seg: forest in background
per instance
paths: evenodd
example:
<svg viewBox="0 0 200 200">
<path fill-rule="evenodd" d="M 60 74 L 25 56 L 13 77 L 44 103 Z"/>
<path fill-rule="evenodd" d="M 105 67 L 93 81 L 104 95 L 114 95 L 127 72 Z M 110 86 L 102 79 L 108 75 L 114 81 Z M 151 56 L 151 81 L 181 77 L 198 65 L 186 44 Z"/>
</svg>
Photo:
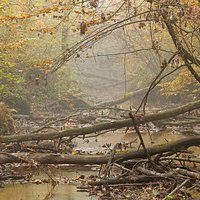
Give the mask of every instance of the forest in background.
<svg viewBox="0 0 200 200">
<path fill-rule="evenodd" d="M 199 184 L 199 158 L 198 151 L 190 152 L 188 148 L 200 145 L 199 133 L 200 83 L 200 8 L 198 0 L 150 0 L 138 1 L 132 0 L 106 1 L 90 0 L 84 1 L 75 0 L 51 1 L 28 0 L 1 0 L 0 5 L 0 121 L 0 138 L 1 144 L 0 163 L 6 166 L 10 163 L 21 163 L 38 168 L 43 165 L 50 164 L 58 165 L 69 164 L 91 165 L 96 164 L 101 165 L 98 177 L 93 177 L 86 180 L 82 177 L 80 181 L 84 186 L 80 188 L 101 197 L 118 198 L 117 190 L 113 189 L 113 185 L 119 185 L 134 184 L 127 186 L 139 187 L 150 183 L 160 185 L 156 190 L 156 194 L 151 190 L 154 199 L 168 199 L 189 198 L 189 190 L 195 189 L 195 193 L 199 194 L 195 186 Z M 77 150 L 74 145 L 77 138 L 89 143 L 90 138 L 95 138 L 98 144 L 98 137 L 111 131 L 133 132 L 139 142 L 138 148 L 132 148 L 130 143 L 104 144 L 108 152 L 94 155 Z M 170 130 L 188 135 L 184 139 L 151 146 L 146 145 L 143 139 L 143 132 L 151 132 Z M 31 177 L 27 175 L 11 174 L 9 165 L 6 176 L 2 166 L 1 171 L 1 179 L 24 179 L 30 181 Z M 132 192 L 125 190 L 121 190 L 124 199 L 131 199 Z M 49 181 L 53 188 L 58 184 L 49 174 Z M 119 174 L 115 173 L 114 167 L 121 170 Z M 173 176 L 178 180 L 173 181 Z M 173 182 L 173 187 L 168 187 Z"/>
</svg>

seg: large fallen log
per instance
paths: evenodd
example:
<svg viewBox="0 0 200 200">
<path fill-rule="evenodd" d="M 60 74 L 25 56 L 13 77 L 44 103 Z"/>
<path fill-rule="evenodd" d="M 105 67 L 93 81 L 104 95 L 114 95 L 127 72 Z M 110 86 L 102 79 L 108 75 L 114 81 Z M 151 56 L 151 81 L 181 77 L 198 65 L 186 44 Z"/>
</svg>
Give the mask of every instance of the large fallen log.
<svg viewBox="0 0 200 200">
<path fill-rule="evenodd" d="M 110 158 L 110 155 L 73 155 L 59 154 L 37 153 L 24 154 L 24 153 L 11 154 L 5 153 L 0 153 L 0 164 L 19 162 L 26 162 L 26 163 L 32 160 L 33 160 L 41 164 L 92 164 L 106 164 Z M 188 137 L 177 141 L 172 143 L 168 143 L 163 145 L 159 145 L 148 148 L 147 148 L 149 155 L 153 156 L 154 155 L 163 153 L 168 152 L 173 152 L 173 153 L 185 150 L 190 147 L 200 145 L 200 136 L 195 136 L 191 137 Z M 116 162 L 121 162 L 126 160 L 133 159 L 146 158 L 146 154 L 144 150 L 142 149 L 138 151 L 132 150 L 127 152 L 121 153 L 116 153 L 111 161 Z"/>
<path fill-rule="evenodd" d="M 58 138 L 76 136 L 81 135 L 85 135 L 98 132 L 100 131 L 112 129 L 117 129 L 125 127 L 128 127 L 133 125 L 132 119 L 127 119 L 123 120 L 120 120 L 98 124 L 88 127 L 78 128 L 72 129 L 68 129 L 61 132 L 41 133 L 26 134 L 20 135 L 0 136 L 0 142 L 3 143 L 17 142 L 30 141 L 34 141 L 54 139 Z M 173 117 L 186 112 L 196 109 L 200 108 L 200 100 L 185 105 L 157 113 L 138 117 L 136 119 L 136 124 L 140 124 L 152 121 L 160 120 Z"/>
<path fill-rule="evenodd" d="M 146 88 L 140 89 L 134 92 L 128 94 L 124 97 L 113 101 L 106 102 L 96 105 L 96 107 L 101 107 L 112 106 L 121 104 L 127 101 L 133 97 L 139 94 L 141 94 L 147 92 L 148 88 L 147 86 Z"/>
</svg>

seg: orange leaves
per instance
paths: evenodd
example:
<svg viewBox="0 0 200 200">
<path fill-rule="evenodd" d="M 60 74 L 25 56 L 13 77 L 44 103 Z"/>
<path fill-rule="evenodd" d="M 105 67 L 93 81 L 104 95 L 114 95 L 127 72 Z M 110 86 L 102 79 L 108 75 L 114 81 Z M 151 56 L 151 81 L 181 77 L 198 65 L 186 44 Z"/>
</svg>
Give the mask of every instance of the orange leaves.
<svg viewBox="0 0 200 200">
<path fill-rule="evenodd" d="M 33 64 L 29 67 L 33 68 L 37 68 L 42 70 L 46 69 L 47 66 L 51 65 L 53 61 L 50 59 L 45 59 L 47 60 L 42 60 L 42 61 L 35 64 Z"/>
<path fill-rule="evenodd" d="M 142 22 L 140 22 L 138 27 L 140 28 L 138 29 L 141 29 L 146 26 L 146 24 Z"/>
<path fill-rule="evenodd" d="M 104 22 L 106 21 L 106 17 L 104 13 L 101 13 L 101 21 Z"/>
<path fill-rule="evenodd" d="M 91 26 L 95 25 L 100 23 L 100 20 L 98 19 L 93 19 L 87 22 L 87 24 L 88 27 Z"/>
<path fill-rule="evenodd" d="M 74 13 L 79 15 L 84 14 L 89 15 L 87 16 L 91 16 L 95 14 L 95 12 L 91 10 L 87 10 L 82 8 L 81 10 L 75 10 L 73 11 Z"/>
<path fill-rule="evenodd" d="M 190 1 L 186 0 L 180 0 L 181 5 L 182 4 L 183 4 L 187 5 L 185 4 L 192 5 L 198 5 L 199 3 L 199 1 L 197 0 L 188 0 Z"/>
<path fill-rule="evenodd" d="M 87 24 L 85 22 L 81 22 L 80 25 L 80 35 L 82 35 L 86 33 L 87 29 Z"/>
<path fill-rule="evenodd" d="M 64 13 L 62 12 L 72 9 L 71 4 L 61 5 L 57 4 L 59 5 L 51 5 L 51 6 L 39 9 L 34 12 L 29 13 L 27 12 L 22 13 L 14 15 L 8 15 L 0 17 L 0 21 L 1 23 L 5 23 L 7 21 L 19 20 L 32 18 L 33 17 L 41 15 L 45 16 L 45 14 L 50 13 L 56 12 L 60 13 Z"/>
<path fill-rule="evenodd" d="M 13 15 L 8 16 L 0 17 L 0 22 L 13 21 L 14 20 L 27 19 L 32 17 L 32 15 L 27 13 L 23 13 L 18 15 L 13 16 Z"/>
<path fill-rule="evenodd" d="M 89 1 L 90 5 L 91 6 L 95 8 L 96 8 L 98 4 L 98 0 L 91 0 Z"/>
<path fill-rule="evenodd" d="M 43 33 L 48 33 L 52 35 L 55 34 L 57 30 L 54 28 L 44 28 L 40 29 L 36 28 L 30 28 L 30 31 L 37 31 Z"/>
<path fill-rule="evenodd" d="M 80 25 L 80 35 L 84 35 L 88 29 L 88 27 L 92 26 L 97 25 L 106 20 L 105 17 L 105 15 L 103 15 L 102 14 L 101 19 L 100 21 L 97 17 L 97 19 L 93 18 L 93 19 L 89 21 L 89 20 L 86 22 L 81 22 Z M 73 31 L 75 32 L 77 30 L 74 29 Z"/>
<path fill-rule="evenodd" d="M 41 20 L 39 20 L 34 24 L 35 25 L 28 30 L 32 31 L 36 31 L 42 33 L 48 33 L 52 35 L 56 33 L 57 32 L 56 28 L 48 27 L 48 24 Z"/>
<path fill-rule="evenodd" d="M 40 10 L 39 10 L 38 14 L 47 13 L 57 12 L 62 13 L 63 12 L 71 9 L 71 5 L 69 3 L 68 5 L 64 5 L 60 6 L 62 5 L 57 5 L 46 7 Z"/>
<path fill-rule="evenodd" d="M 189 19 L 193 20 L 197 20 L 200 21 L 200 6 L 188 6 L 185 12 L 185 16 Z"/>
<path fill-rule="evenodd" d="M 52 64 L 52 60 L 44 60 L 36 64 L 32 65 L 31 66 L 32 69 L 31 69 L 33 72 L 29 74 L 28 79 L 29 83 L 33 85 L 38 86 L 42 84 L 42 85 L 47 86 L 48 84 L 47 76 L 48 72 L 48 66 L 49 66 Z"/>
</svg>

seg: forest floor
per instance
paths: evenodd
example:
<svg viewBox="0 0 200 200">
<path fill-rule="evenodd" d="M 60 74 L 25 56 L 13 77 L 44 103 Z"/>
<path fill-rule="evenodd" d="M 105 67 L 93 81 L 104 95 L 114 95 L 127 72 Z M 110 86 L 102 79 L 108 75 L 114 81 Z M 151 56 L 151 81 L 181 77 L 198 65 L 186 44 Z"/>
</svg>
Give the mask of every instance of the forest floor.
<svg viewBox="0 0 200 200">
<path fill-rule="evenodd" d="M 200 143 L 200 139 L 198 135 L 200 133 L 199 112 L 190 112 L 170 119 L 156 122 L 149 122 L 139 126 L 102 131 L 89 135 L 80 135 L 69 137 L 31 141 L 1 143 L 0 164 L 1 162 L 0 175 L 1 187 L 5 187 L 6 191 L 6 184 L 13 182 L 20 183 L 30 183 L 38 185 L 43 184 L 50 184 L 52 188 L 51 192 L 61 184 L 71 184 L 76 185 L 78 192 L 87 192 L 88 195 L 98 199 L 139 199 L 143 200 L 158 199 L 200 199 L 200 150 L 198 146 Z M 71 129 L 75 129 L 93 126 L 96 124 L 110 122 L 117 120 L 121 120 L 128 117 L 128 110 L 97 109 L 91 110 L 79 110 L 72 113 L 52 114 L 54 113 L 40 113 L 38 116 L 14 115 L 15 123 L 15 135 L 30 134 L 43 134 L 53 132 L 60 132 Z M 79 173 L 72 176 L 62 175 L 58 177 L 54 175 L 55 171 L 66 171 L 72 167 L 75 171 L 79 171 L 80 167 L 86 168 L 89 173 L 83 174 Z M 35 172 L 41 172 L 47 176 L 41 177 L 35 176 Z M 153 113 L 161 111 L 159 108 L 148 111 Z M 119 156 L 127 154 L 130 158 L 123 159 Z M 52 195 L 49 194 L 44 200 L 53 199 Z M 162 151 L 154 153 L 156 149 L 162 149 Z M 91 156 L 91 164 L 87 163 Z M 130 157 L 136 153 L 136 158 Z M 94 159 L 96 162 L 92 163 Z"/>
</svg>

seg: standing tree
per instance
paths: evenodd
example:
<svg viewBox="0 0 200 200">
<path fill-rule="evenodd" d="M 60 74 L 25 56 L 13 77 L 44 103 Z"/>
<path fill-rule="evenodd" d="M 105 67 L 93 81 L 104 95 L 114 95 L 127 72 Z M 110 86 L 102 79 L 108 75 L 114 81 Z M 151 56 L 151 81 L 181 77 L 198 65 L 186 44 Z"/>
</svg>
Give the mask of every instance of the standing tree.
<svg viewBox="0 0 200 200">
<path fill-rule="evenodd" d="M 127 1 L 118 2 L 117 6 L 113 2 L 101 4 L 98 0 L 95 5 L 95 13 L 92 21 L 86 15 L 89 4 L 85 1 L 82 5 L 82 11 L 78 13 L 85 21 L 81 22 L 79 30 L 82 36 L 84 33 L 84 38 L 69 47 L 58 57 L 52 63 L 51 67 L 53 72 L 59 69 L 62 65 L 73 57 L 81 57 L 79 52 L 85 50 L 96 44 L 97 46 L 102 39 L 115 32 L 121 29 L 125 30 L 125 38 L 129 46 L 129 50 L 124 52 L 113 52 L 106 56 L 125 55 L 132 55 L 141 53 L 147 57 L 149 58 L 157 56 L 156 60 L 156 64 L 159 64 L 159 68 L 153 78 L 149 88 L 148 94 L 156 85 L 160 84 L 163 88 L 164 94 L 173 95 L 181 92 L 186 95 L 191 94 L 193 98 L 198 98 L 200 78 L 199 73 L 200 58 L 199 45 L 199 34 L 200 16 L 199 1 L 195 0 L 191 1 L 178 0 L 148 0 L 143 2 Z M 151 69 L 155 63 L 150 60 L 148 64 L 144 64 L 143 68 L 147 70 Z M 145 104 L 148 95 L 146 95 L 142 103 Z M 139 42 L 133 44 L 133 38 Z M 146 51 L 151 53 L 149 57 L 148 57 Z M 165 78 L 165 82 L 161 82 L 164 78 Z M 107 6 L 105 10 L 103 6 Z M 134 45 L 134 49 L 130 48 Z"/>
</svg>

